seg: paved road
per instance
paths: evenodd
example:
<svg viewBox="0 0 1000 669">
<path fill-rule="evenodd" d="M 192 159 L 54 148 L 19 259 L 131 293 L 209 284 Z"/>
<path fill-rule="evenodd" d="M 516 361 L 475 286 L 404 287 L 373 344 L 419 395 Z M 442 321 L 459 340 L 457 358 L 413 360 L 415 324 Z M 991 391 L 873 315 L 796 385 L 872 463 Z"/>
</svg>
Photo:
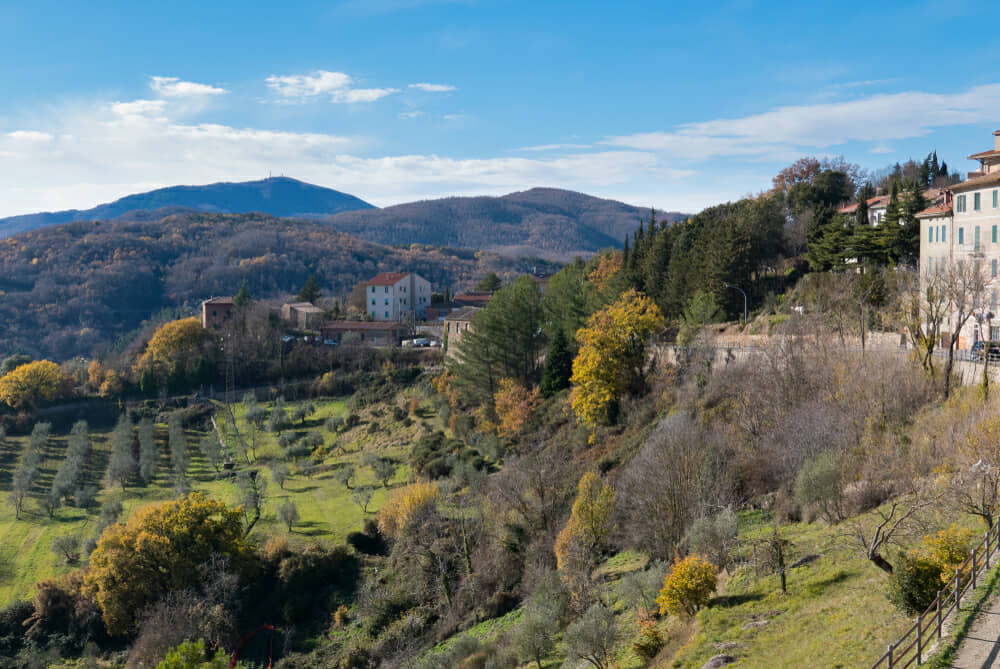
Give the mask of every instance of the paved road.
<svg viewBox="0 0 1000 669">
<path fill-rule="evenodd" d="M 956 661 L 951 665 L 953 669 L 987 669 L 995 667 L 1000 669 L 1000 593 L 998 593 L 984 606 L 968 635 L 960 647 Z"/>
</svg>

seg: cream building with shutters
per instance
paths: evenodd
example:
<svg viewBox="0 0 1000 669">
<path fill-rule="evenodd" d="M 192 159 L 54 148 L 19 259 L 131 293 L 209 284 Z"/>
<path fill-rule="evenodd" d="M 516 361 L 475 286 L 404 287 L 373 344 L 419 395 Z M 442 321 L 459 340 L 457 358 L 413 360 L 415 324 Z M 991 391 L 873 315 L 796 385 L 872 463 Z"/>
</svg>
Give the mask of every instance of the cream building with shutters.
<svg viewBox="0 0 1000 669">
<path fill-rule="evenodd" d="M 963 329 L 959 342 L 959 349 L 968 349 L 977 341 L 984 339 L 1000 340 L 1000 314 L 998 310 L 1000 246 L 1000 146 L 1000 130 L 994 132 L 994 148 L 968 157 L 980 161 L 980 170 L 969 173 L 967 180 L 951 186 L 947 191 L 944 204 L 928 208 L 916 216 L 920 221 L 920 270 L 923 286 L 927 284 L 928 277 L 937 272 L 945 271 L 951 263 L 978 263 L 985 275 L 987 282 L 981 304 L 977 307 L 982 318 L 970 318 Z M 981 332 L 979 321 L 983 321 Z"/>
</svg>

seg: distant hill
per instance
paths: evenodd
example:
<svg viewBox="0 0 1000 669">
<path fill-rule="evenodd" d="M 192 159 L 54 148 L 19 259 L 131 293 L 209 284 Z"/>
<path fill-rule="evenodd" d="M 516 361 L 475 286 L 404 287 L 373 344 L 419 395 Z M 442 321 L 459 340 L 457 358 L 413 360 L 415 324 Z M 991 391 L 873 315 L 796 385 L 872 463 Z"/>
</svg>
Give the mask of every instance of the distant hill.
<svg viewBox="0 0 1000 669">
<path fill-rule="evenodd" d="M 640 218 L 649 220 L 650 210 L 571 191 L 549 188 L 535 188 L 499 197 L 455 197 L 409 203 L 378 209 L 346 212 L 323 218 L 324 222 L 338 230 L 380 244 L 403 246 L 422 244 L 487 250 L 510 256 L 532 256 L 557 260 L 568 260 L 577 255 L 589 255 L 602 248 L 621 247 L 626 236 L 637 228 Z M 673 222 L 688 217 L 678 212 L 657 212 L 657 219 Z"/>
<path fill-rule="evenodd" d="M 50 225 L 79 221 L 108 220 L 116 218 L 158 220 L 167 214 L 187 210 L 218 213 L 246 213 L 255 212 L 284 217 L 312 218 L 353 210 L 372 209 L 373 205 L 348 194 L 285 177 L 276 177 L 253 182 L 231 183 L 227 182 L 198 186 L 175 186 L 127 196 L 116 201 L 85 210 L 69 210 L 16 216 L 0 219 L 0 238 Z M 142 212 L 162 209 L 157 216 L 150 217 Z"/>
<path fill-rule="evenodd" d="M 233 295 L 244 280 L 257 298 L 283 298 L 297 293 L 310 274 L 316 275 L 326 296 L 347 294 L 355 284 L 384 271 L 415 271 L 430 280 L 434 290 L 469 287 L 489 272 L 518 274 L 530 271 L 553 272 L 558 266 L 534 260 L 516 260 L 471 250 L 425 247 L 399 249 L 364 241 L 315 222 L 253 214 L 180 213 L 154 222 L 116 220 L 102 222 L 88 221 L 51 226 L 11 237 L 0 245 L 0 358 L 16 352 L 62 360 L 107 349 L 119 336 L 131 341 L 132 333 L 151 317 L 176 317 L 192 313 L 202 300 L 214 295 Z"/>
</svg>

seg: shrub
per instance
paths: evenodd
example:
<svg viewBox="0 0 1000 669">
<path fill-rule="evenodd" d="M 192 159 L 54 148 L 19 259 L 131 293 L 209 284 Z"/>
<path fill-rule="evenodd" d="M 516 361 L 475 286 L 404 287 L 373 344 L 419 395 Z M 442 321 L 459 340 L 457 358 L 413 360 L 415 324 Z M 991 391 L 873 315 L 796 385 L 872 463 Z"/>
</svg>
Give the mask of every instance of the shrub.
<svg viewBox="0 0 1000 669">
<path fill-rule="evenodd" d="M 922 613 L 934 600 L 941 586 L 942 566 L 932 558 L 915 551 L 911 551 L 901 556 L 889 580 L 887 597 L 897 608 L 911 615 Z"/>
<path fill-rule="evenodd" d="M 818 508 L 825 519 L 832 524 L 844 519 L 843 506 L 843 491 L 842 470 L 840 457 L 835 452 L 827 451 L 806 462 L 802 467 L 796 478 L 794 490 L 795 501 L 804 508 Z"/>
<path fill-rule="evenodd" d="M 737 516 L 731 508 L 726 508 L 714 518 L 704 517 L 696 519 L 686 534 L 685 542 L 691 551 L 708 556 L 718 565 L 724 566 L 729 564 L 731 553 L 737 545 Z"/>
<path fill-rule="evenodd" d="M 929 558 L 938 565 L 941 572 L 941 580 L 946 583 L 954 576 L 954 572 L 968 559 L 972 540 L 974 535 L 973 531 L 966 528 L 958 528 L 953 524 L 948 528 L 940 531 L 933 537 L 929 536 L 924 538 L 925 545 L 930 552 Z"/>
<path fill-rule="evenodd" d="M 693 554 L 674 564 L 673 568 L 666 575 L 657 600 L 661 614 L 668 614 L 693 616 L 699 609 L 707 604 L 717 585 L 716 575 L 717 567 L 699 555 Z"/>
<path fill-rule="evenodd" d="M 647 663 L 655 657 L 663 647 L 665 643 L 663 638 L 656 625 L 655 621 L 650 616 L 644 616 L 639 622 L 639 635 L 632 644 L 632 650 L 640 659 Z"/>
</svg>

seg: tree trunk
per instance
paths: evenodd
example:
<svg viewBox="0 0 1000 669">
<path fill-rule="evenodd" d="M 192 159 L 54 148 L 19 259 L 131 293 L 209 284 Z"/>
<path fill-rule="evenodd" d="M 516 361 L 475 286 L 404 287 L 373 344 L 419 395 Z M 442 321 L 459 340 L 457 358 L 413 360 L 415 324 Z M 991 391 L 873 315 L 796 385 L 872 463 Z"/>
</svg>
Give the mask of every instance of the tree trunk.
<svg viewBox="0 0 1000 669">
<path fill-rule="evenodd" d="M 869 555 L 869 559 L 879 568 L 890 575 L 893 573 L 893 566 L 879 554 L 875 553 Z"/>
</svg>

